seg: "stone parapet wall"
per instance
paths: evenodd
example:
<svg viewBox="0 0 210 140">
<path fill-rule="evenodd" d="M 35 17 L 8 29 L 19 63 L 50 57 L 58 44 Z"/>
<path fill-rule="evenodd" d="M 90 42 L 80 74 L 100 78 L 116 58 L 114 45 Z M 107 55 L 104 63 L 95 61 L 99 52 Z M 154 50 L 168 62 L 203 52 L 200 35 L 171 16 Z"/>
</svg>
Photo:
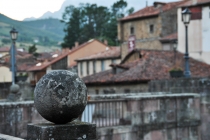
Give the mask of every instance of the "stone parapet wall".
<svg viewBox="0 0 210 140">
<path fill-rule="evenodd" d="M 163 92 L 182 93 L 196 93 L 200 94 L 200 109 L 201 125 L 199 129 L 201 137 L 202 140 L 209 140 L 210 134 L 210 91 L 210 78 L 208 77 L 206 78 L 182 78 L 166 80 L 159 80 L 151 81 L 149 84 L 149 91 L 153 92 L 154 91 L 158 92 L 159 91 Z"/>
<path fill-rule="evenodd" d="M 27 134 L 27 124 L 31 123 L 35 123 L 48 122 L 42 118 L 37 111 L 34 106 L 34 102 L 32 101 L 25 101 L 23 102 L 0 102 L 0 133 L 12 136 L 14 136 L 22 138 L 26 138 Z"/>
<path fill-rule="evenodd" d="M 202 125 L 200 129 L 201 119 L 203 117 L 208 118 L 208 104 L 200 110 L 200 95 L 195 93 L 177 94 L 173 94 L 169 92 L 158 92 L 154 93 L 134 93 L 126 94 L 94 95 L 90 95 L 90 101 L 96 101 L 119 100 L 123 101 L 124 110 L 123 117 L 120 121 L 124 120 L 117 126 L 105 127 L 101 127 L 97 128 L 97 134 L 99 139 L 108 140 L 119 140 L 123 139 L 142 140 L 146 139 L 151 140 L 169 139 L 174 140 L 178 140 L 183 138 L 191 140 L 192 139 L 201 139 L 201 137 L 208 137 L 207 129 Z M 10 102 L 0 103 L 0 133 L 8 135 L 22 138 L 26 138 L 27 134 L 27 124 L 32 123 L 37 123 L 48 122 L 39 115 L 34 106 L 34 101 L 27 101 L 25 102 Z M 106 110 L 106 105 L 100 110 Z M 116 109 L 114 106 L 108 109 L 112 109 Z M 208 128 L 208 124 L 205 124 L 206 128 Z"/>
<path fill-rule="evenodd" d="M 200 95 L 195 93 L 179 94 L 173 94 L 169 92 L 160 92 L 158 93 L 132 93 L 128 94 L 108 95 L 92 95 L 90 100 L 115 100 L 124 99 L 124 115 L 122 120 L 126 122 L 125 126 L 103 127 L 97 129 L 98 136 L 100 139 L 111 140 L 131 139 L 134 140 L 146 140 L 144 139 L 153 140 L 160 140 L 169 139 L 176 140 L 184 138 L 187 139 L 200 139 L 201 134 L 199 127 L 201 123 L 200 118 L 201 118 L 200 109 Z M 114 105 L 112 108 L 114 109 Z"/>
</svg>

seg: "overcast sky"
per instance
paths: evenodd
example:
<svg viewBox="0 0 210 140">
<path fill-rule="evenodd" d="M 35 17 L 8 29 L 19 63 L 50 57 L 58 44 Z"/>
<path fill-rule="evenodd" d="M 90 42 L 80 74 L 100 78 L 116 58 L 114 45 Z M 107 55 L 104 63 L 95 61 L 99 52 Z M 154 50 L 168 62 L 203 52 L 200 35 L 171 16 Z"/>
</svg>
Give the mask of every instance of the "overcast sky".
<svg viewBox="0 0 210 140">
<path fill-rule="evenodd" d="M 25 18 L 33 17 L 37 18 L 42 16 L 46 11 L 54 12 L 59 10 L 62 4 L 65 0 L 0 0 L 0 13 L 5 15 L 11 18 L 18 20 L 22 20 Z M 72 5 L 78 6 L 79 3 L 91 3 L 91 4 L 95 3 L 98 5 L 100 5 L 110 7 L 113 3 L 117 1 L 118 0 L 67 0 L 69 1 L 73 4 Z M 146 0 L 130 0 L 126 0 L 128 4 L 128 7 L 134 7 L 135 9 L 135 11 L 140 9 L 146 6 Z M 148 5 L 152 5 L 155 0 L 147 0 L 148 1 Z M 173 1 L 175 0 L 157 0 L 163 2 L 168 2 Z"/>
</svg>

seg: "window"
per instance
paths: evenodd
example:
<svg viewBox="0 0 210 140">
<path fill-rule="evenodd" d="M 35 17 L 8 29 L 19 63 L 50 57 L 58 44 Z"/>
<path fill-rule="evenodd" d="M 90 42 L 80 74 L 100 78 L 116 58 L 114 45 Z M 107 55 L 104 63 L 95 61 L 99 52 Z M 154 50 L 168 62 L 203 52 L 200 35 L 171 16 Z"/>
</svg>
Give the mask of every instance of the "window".
<svg viewBox="0 0 210 140">
<path fill-rule="evenodd" d="M 87 61 L 86 65 L 87 63 L 87 75 L 89 75 L 89 61 Z"/>
<path fill-rule="evenodd" d="M 99 93 L 99 90 L 97 89 L 96 88 L 95 92 L 98 96 Z"/>
<path fill-rule="evenodd" d="M 101 71 L 104 71 L 105 69 L 105 64 L 104 60 L 101 60 Z"/>
<path fill-rule="evenodd" d="M 154 31 L 154 25 L 150 25 L 149 29 L 150 27 L 150 33 L 153 33 Z"/>
<path fill-rule="evenodd" d="M 93 74 L 97 73 L 96 72 L 95 61 L 93 61 Z"/>
<path fill-rule="evenodd" d="M 130 34 L 133 35 L 134 33 L 134 27 L 131 27 L 130 30 Z"/>
<path fill-rule="evenodd" d="M 83 73 L 83 62 L 80 62 L 80 74 L 82 77 Z"/>
<path fill-rule="evenodd" d="M 197 20 L 202 19 L 202 7 L 190 7 L 189 10 L 190 10 L 192 14 L 191 15 L 191 20 Z M 183 11 L 185 8 L 182 8 Z"/>
</svg>

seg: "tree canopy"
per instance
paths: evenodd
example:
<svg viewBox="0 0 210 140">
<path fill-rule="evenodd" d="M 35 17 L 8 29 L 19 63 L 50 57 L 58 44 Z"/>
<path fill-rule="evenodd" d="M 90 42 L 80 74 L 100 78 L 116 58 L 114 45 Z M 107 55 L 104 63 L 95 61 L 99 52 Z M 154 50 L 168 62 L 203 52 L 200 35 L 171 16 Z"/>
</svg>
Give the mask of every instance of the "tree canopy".
<svg viewBox="0 0 210 140">
<path fill-rule="evenodd" d="M 98 39 L 102 41 L 107 40 L 109 45 L 116 45 L 115 41 L 117 37 L 117 21 L 118 19 L 123 17 L 128 14 L 131 14 L 134 10 L 135 9 L 131 8 L 126 11 L 125 10 L 127 6 L 127 2 L 123 0 L 119 0 L 113 4 L 110 9 L 106 7 L 102 6 L 98 6 L 95 4 L 81 4 L 77 7 L 71 5 L 67 7 L 66 8 L 64 13 L 63 16 L 62 22 L 66 22 L 66 26 L 64 30 L 65 32 L 64 42 L 61 44 L 63 48 L 71 48 L 73 47 L 75 42 L 83 43 L 89 40 L 90 39 L 94 38 Z"/>
</svg>

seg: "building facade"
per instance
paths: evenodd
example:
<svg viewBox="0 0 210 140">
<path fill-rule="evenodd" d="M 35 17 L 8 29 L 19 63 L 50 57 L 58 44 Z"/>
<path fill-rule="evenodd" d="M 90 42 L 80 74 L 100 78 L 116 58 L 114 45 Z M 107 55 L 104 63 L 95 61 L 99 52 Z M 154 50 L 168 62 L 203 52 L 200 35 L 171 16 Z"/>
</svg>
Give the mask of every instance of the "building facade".
<svg viewBox="0 0 210 140">
<path fill-rule="evenodd" d="M 185 35 L 186 35 L 184 22 L 183 24 L 182 19 L 182 10 L 184 10 L 187 6 L 191 10 L 192 14 L 190 22 L 188 26 L 188 43 L 189 55 L 194 58 L 200 61 L 210 64 L 210 0 L 192 0 L 184 3 L 178 8 L 178 50 L 181 52 L 185 52 L 185 47 L 186 40 Z"/>
<path fill-rule="evenodd" d="M 174 2 L 168 3 L 154 2 L 153 6 L 146 7 L 130 15 L 119 20 L 118 25 L 118 39 L 121 41 L 122 45 L 122 59 L 131 51 L 135 48 L 145 49 L 162 50 L 164 49 L 159 39 L 166 36 L 177 32 L 177 5 L 178 5 L 183 2 Z M 134 37 L 133 41 L 129 38 Z M 134 48 L 130 49 L 129 48 L 133 47 Z"/>
<path fill-rule="evenodd" d="M 120 47 L 107 47 L 106 50 L 92 55 L 82 58 L 76 60 L 78 65 L 78 74 L 80 77 L 84 77 L 93 74 L 110 69 L 111 69 L 110 64 L 116 64 L 120 63 L 121 59 L 120 54 Z"/>
</svg>

